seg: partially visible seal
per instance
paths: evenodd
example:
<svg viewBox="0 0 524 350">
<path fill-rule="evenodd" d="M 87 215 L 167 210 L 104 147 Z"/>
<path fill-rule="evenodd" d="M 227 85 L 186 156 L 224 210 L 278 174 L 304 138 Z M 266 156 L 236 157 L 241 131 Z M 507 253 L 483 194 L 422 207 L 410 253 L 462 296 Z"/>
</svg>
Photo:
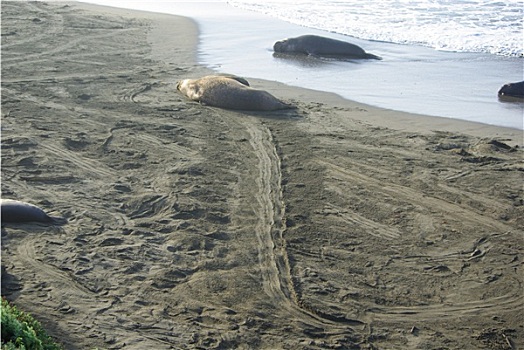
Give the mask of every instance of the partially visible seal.
<svg viewBox="0 0 524 350">
<path fill-rule="evenodd" d="M 246 86 L 250 86 L 249 82 L 248 82 L 245 78 L 230 74 L 225 73 L 221 73 L 217 76 L 233 79 L 237 81 Z"/>
<path fill-rule="evenodd" d="M 498 92 L 499 97 L 510 97 L 522 99 L 524 98 L 524 81 L 520 81 L 522 82 L 510 83 L 506 84 L 502 86 Z"/>
<path fill-rule="evenodd" d="M 52 217 L 48 215 L 40 208 L 34 205 L 20 201 L 8 199 L 0 199 L 1 215 L 1 222 L 14 222 L 18 223 L 25 222 L 37 222 L 60 225 L 65 224 L 67 220 L 61 217 Z"/>
<path fill-rule="evenodd" d="M 380 57 L 366 52 L 360 47 L 351 43 L 330 38 L 323 37 L 315 35 L 305 35 L 294 38 L 290 38 L 275 42 L 273 49 L 277 53 L 303 54 L 315 56 L 336 57 L 363 59 L 381 59 Z"/>
<path fill-rule="evenodd" d="M 228 109 L 239 110 L 269 111 L 293 108 L 293 106 L 284 103 L 266 91 L 256 89 L 249 87 L 249 83 L 245 79 L 234 76 L 227 76 L 211 75 L 196 79 L 186 79 L 178 82 L 177 89 L 190 99 L 206 105 Z"/>
</svg>

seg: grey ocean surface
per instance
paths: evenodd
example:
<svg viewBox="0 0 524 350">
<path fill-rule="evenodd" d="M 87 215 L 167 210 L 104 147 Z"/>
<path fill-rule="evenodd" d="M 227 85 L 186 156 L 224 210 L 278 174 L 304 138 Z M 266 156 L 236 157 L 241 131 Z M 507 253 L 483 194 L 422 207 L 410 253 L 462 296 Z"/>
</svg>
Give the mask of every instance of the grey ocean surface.
<svg viewBox="0 0 524 350">
<path fill-rule="evenodd" d="M 296 25 L 258 13 L 235 8 L 223 2 L 130 1 L 102 0 L 89 2 L 106 5 L 182 15 L 193 18 L 199 24 L 200 36 L 198 59 L 200 63 L 220 72 L 277 81 L 290 85 L 335 93 L 348 99 L 379 107 L 427 115 L 465 120 L 519 129 L 523 129 L 524 102 L 503 102 L 498 99 L 497 92 L 504 83 L 524 80 L 523 58 L 502 56 L 480 53 L 464 53 L 440 51 L 425 47 L 364 40 Z M 338 60 L 309 57 L 278 56 L 274 54 L 272 47 L 275 41 L 304 34 L 323 35 L 357 44 L 368 52 L 381 56 L 383 60 Z"/>
</svg>

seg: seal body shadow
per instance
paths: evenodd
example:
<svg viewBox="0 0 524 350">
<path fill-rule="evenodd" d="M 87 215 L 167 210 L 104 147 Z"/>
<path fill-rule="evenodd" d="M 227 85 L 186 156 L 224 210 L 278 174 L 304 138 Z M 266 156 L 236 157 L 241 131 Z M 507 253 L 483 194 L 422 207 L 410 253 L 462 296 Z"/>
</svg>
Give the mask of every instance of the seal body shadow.
<svg viewBox="0 0 524 350">
<path fill-rule="evenodd" d="M 281 101 L 266 91 L 255 89 L 250 87 L 245 79 L 232 76 L 226 76 L 213 75 L 203 77 L 199 79 L 187 79 L 180 81 L 177 85 L 178 90 L 190 99 L 206 105 L 235 110 L 268 111 L 296 108 Z"/>
<path fill-rule="evenodd" d="M 294 38 L 290 38 L 278 41 L 273 45 L 274 52 L 281 53 L 302 54 L 315 56 L 339 58 L 372 59 L 382 60 L 380 57 L 366 52 L 359 46 L 343 41 L 315 35 L 305 35 Z"/>
<path fill-rule="evenodd" d="M 61 217 L 54 217 L 50 216 L 37 206 L 25 202 L 8 199 L 0 199 L 1 215 L 1 223 L 16 223 L 37 222 L 55 225 L 62 225 L 68 222 L 66 219 Z"/>
</svg>

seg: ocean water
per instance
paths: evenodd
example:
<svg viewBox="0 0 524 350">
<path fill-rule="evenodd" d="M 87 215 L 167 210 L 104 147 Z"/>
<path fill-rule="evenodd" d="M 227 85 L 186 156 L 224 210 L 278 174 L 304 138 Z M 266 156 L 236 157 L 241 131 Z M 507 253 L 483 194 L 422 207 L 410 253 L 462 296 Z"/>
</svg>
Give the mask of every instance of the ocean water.
<svg viewBox="0 0 524 350">
<path fill-rule="evenodd" d="M 228 4 L 240 8 L 261 13 L 306 27 L 347 35 L 368 40 L 375 40 L 400 44 L 421 45 L 440 50 L 463 52 L 480 52 L 508 56 L 522 57 L 524 53 L 524 3 L 520 0 L 368 0 L 281 0 L 277 1 L 257 0 L 229 0 Z"/>
<path fill-rule="evenodd" d="M 289 85 L 336 93 L 344 98 L 379 107 L 446 118 L 459 119 L 524 130 L 524 102 L 506 102 L 498 99 L 497 92 L 503 84 L 524 80 L 522 48 L 510 49 L 511 45 L 494 53 L 487 51 L 488 45 L 484 45 L 485 49 L 465 50 L 437 49 L 428 44 L 405 42 L 397 43 L 391 38 L 384 40 L 371 40 L 323 29 L 317 29 L 310 25 L 292 23 L 267 12 L 267 5 L 291 6 L 289 1 L 242 1 L 243 6 L 251 6 L 253 10 L 239 9 L 239 2 L 229 3 L 225 1 L 197 2 L 147 0 L 89 0 L 88 2 L 112 6 L 180 15 L 194 19 L 199 28 L 198 62 L 218 72 L 282 82 Z M 350 42 L 362 47 L 368 52 L 381 56 L 383 60 L 338 60 L 309 57 L 285 57 L 274 55 L 273 46 L 275 41 L 304 34 L 316 34 Z M 348 9 L 348 1 L 298 1 L 294 2 L 293 16 L 309 21 L 313 3 L 334 6 L 340 4 L 342 8 Z M 482 0 L 450 0 L 446 3 L 477 3 Z M 431 0 L 409 1 L 396 0 L 396 3 L 415 4 Z M 382 0 L 369 0 L 378 4 Z"/>
</svg>

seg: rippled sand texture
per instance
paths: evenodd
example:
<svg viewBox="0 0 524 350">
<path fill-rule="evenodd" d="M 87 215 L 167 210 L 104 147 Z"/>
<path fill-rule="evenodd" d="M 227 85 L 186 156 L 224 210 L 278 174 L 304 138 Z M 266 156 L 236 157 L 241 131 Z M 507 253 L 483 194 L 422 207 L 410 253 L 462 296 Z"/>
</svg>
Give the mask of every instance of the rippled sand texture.
<svg viewBox="0 0 524 350">
<path fill-rule="evenodd" d="M 191 22 L 181 18 L 110 10 L 90 11 L 61 3 L 6 2 L 2 4 L 2 197 L 28 201 L 68 218 L 69 224 L 58 228 L 32 224 L 5 225 L 2 229 L 2 295 L 33 314 L 68 349 L 162 349 L 179 348 L 308 349 L 343 348 L 426 349 L 430 348 L 509 349 L 523 344 L 522 245 L 524 223 L 522 150 L 515 141 L 501 136 L 500 129 L 486 127 L 484 137 L 446 131 L 408 131 L 372 121 L 382 116 L 406 118 L 405 114 L 364 107 L 348 101 L 335 106 L 320 94 L 265 82 L 265 89 L 299 106 L 297 110 L 263 113 L 234 112 L 198 105 L 175 92 L 174 80 L 210 73 L 192 62 L 196 32 Z"/>
</svg>

